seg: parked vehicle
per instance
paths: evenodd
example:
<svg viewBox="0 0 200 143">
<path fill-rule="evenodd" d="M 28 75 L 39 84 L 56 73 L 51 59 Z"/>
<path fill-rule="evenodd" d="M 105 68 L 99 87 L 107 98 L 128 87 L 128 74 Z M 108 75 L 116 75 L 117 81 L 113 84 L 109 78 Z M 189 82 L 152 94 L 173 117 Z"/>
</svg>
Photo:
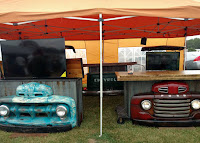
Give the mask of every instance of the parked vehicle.
<svg viewBox="0 0 200 143">
<path fill-rule="evenodd" d="M 150 93 L 144 93 L 138 94 L 133 96 L 131 102 L 131 118 L 133 122 L 144 123 L 161 126 L 189 126 L 200 125 L 200 94 L 196 93 L 190 93 L 189 90 L 189 86 L 187 83 L 181 82 L 174 82 L 171 81 L 167 82 L 155 83 L 152 87 L 152 92 Z"/>
<path fill-rule="evenodd" d="M 187 52 L 186 56 L 186 60 L 185 65 L 186 70 L 199 70 L 200 68 L 200 52 Z"/>
<path fill-rule="evenodd" d="M 0 129 L 7 131 L 23 132 L 27 133 L 28 132 L 56 132 L 67 131 L 71 129 L 76 126 L 77 121 L 76 114 L 76 105 L 74 100 L 70 97 L 57 95 L 53 95 L 53 91 L 51 87 L 47 85 L 34 82 L 30 82 L 30 83 L 19 85 L 16 90 L 16 95 L 4 97 L 0 98 Z"/>
</svg>

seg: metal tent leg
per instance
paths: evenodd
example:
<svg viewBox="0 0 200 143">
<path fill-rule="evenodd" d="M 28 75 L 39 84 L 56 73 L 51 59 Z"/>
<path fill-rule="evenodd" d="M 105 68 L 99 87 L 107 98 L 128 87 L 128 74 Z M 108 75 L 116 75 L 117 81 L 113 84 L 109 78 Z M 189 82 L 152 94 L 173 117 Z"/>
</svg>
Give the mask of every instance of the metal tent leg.
<svg viewBox="0 0 200 143">
<path fill-rule="evenodd" d="M 99 19 L 100 33 L 100 133 L 99 137 L 103 136 L 102 135 L 102 112 L 103 100 L 102 102 L 103 94 L 103 76 L 102 61 L 102 14 L 99 14 Z"/>
</svg>

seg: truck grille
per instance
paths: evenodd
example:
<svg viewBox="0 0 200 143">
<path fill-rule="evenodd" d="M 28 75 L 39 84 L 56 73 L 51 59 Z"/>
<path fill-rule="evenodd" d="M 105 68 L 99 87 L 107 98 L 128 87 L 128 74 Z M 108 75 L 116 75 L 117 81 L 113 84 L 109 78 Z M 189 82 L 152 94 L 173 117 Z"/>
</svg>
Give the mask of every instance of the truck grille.
<svg viewBox="0 0 200 143">
<path fill-rule="evenodd" d="M 158 88 L 158 91 L 161 93 L 168 93 L 168 87 L 162 87 Z"/>
<path fill-rule="evenodd" d="M 178 87 L 178 93 L 182 93 L 186 91 L 188 89 L 185 87 Z"/>
<path fill-rule="evenodd" d="M 171 100 L 167 99 L 155 99 L 154 102 L 154 114 L 156 117 L 167 118 L 184 118 L 189 116 L 190 110 L 190 99 L 169 99 Z"/>
<path fill-rule="evenodd" d="M 33 118 L 38 117 L 51 117 L 56 111 L 56 104 L 27 104 L 23 103 L 25 104 L 15 104 L 9 105 L 11 114 L 8 116 L 23 117 L 29 117 Z"/>
</svg>

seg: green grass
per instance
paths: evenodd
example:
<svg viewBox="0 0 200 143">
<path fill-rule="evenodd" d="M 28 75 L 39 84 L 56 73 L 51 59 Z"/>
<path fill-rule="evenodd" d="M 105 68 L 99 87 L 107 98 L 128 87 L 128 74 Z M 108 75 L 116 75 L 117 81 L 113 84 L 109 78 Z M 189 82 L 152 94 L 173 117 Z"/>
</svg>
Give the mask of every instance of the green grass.
<svg viewBox="0 0 200 143">
<path fill-rule="evenodd" d="M 83 97 L 84 109 L 84 119 L 82 123 L 81 127 L 77 127 L 68 132 L 48 134 L 47 136 L 37 137 L 38 136 L 30 137 L 26 137 L 20 136 L 16 138 L 11 137 L 13 133 L 9 133 L 0 131 L 0 142 L 2 143 L 6 142 L 21 143 L 38 143 L 36 142 L 43 143 L 48 142 L 52 143 L 56 142 L 63 143 L 69 142 L 70 143 L 85 143 L 104 142 L 113 143 L 117 142 L 121 143 L 125 142 L 148 143 L 191 143 L 195 143 L 200 142 L 200 127 L 196 128 L 185 128 L 181 129 L 175 128 L 165 128 L 161 129 L 152 127 L 148 127 L 136 125 L 132 125 L 132 121 L 127 121 L 122 125 L 116 124 L 117 116 L 115 110 L 116 105 L 123 103 L 123 96 L 104 96 L 103 103 L 104 101 L 103 108 L 103 135 L 100 139 L 99 134 L 99 97 L 85 96 L 87 97 Z"/>
</svg>

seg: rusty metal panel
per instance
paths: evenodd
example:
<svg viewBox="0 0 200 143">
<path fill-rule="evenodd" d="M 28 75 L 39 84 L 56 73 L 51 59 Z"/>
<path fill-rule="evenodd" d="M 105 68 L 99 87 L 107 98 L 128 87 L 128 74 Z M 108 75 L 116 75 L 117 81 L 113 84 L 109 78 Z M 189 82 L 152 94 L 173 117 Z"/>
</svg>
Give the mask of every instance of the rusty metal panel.
<svg viewBox="0 0 200 143">
<path fill-rule="evenodd" d="M 127 112 L 128 117 L 130 117 L 130 104 L 132 96 L 139 93 L 151 92 L 151 89 L 152 85 L 157 81 L 126 81 L 124 85 L 124 102 L 125 108 Z"/>
<path fill-rule="evenodd" d="M 82 79 L 37 79 L 33 80 L 0 80 L 0 97 L 2 97 L 10 95 L 16 95 L 16 87 L 22 84 L 32 82 L 36 82 L 44 84 L 51 86 L 51 87 L 53 90 L 54 95 L 59 95 L 72 97 L 75 100 L 77 108 L 77 121 L 78 121 L 77 125 L 80 125 L 82 118 L 83 114 L 82 93 Z"/>
</svg>

